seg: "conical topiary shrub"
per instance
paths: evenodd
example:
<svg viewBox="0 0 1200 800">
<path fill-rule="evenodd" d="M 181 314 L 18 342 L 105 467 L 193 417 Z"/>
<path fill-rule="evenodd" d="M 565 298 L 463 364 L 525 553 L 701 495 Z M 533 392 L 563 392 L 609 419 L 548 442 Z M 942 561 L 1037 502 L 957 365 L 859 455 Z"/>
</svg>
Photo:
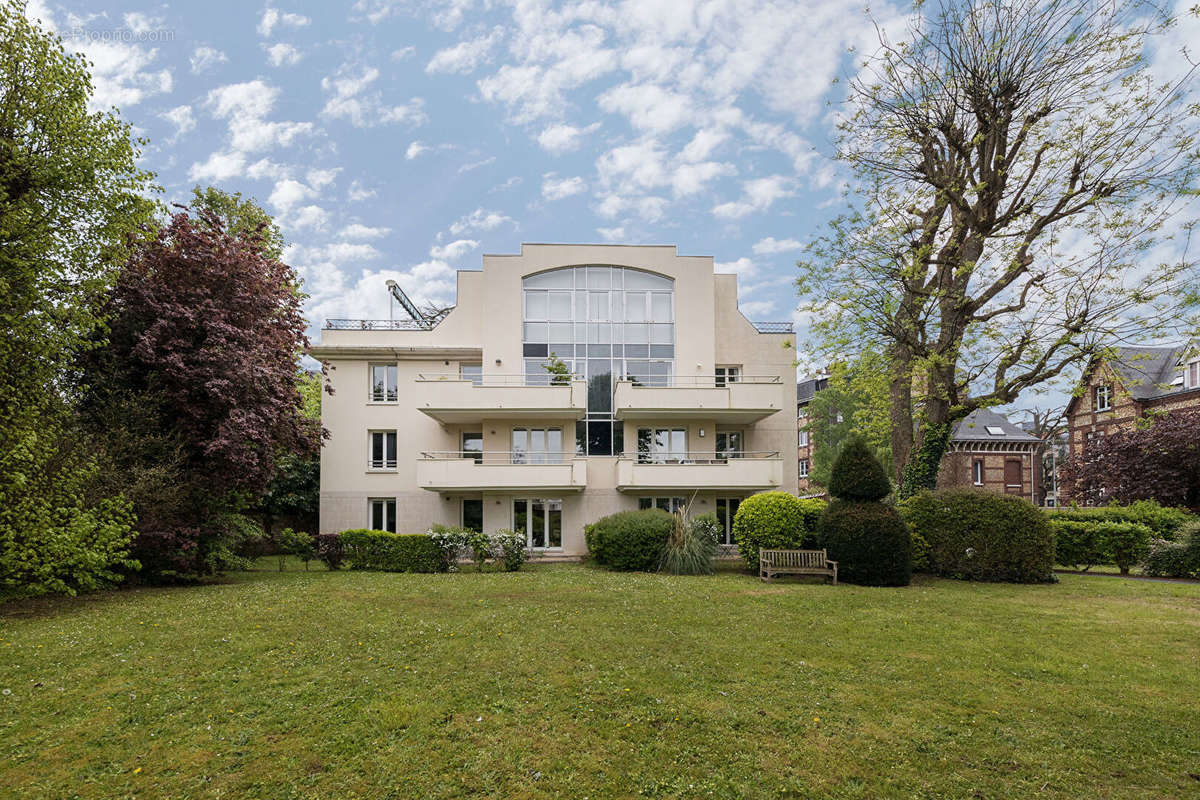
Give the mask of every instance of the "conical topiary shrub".
<svg viewBox="0 0 1200 800">
<path fill-rule="evenodd" d="M 829 491 L 832 496 L 843 500 L 874 501 L 882 500 L 891 493 L 891 486 L 883 466 L 862 438 L 856 436 L 845 442 L 832 467 Z"/>
<path fill-rule="evenodd" d="M 911 543 L 908 529 L 896 509 L 881 502 L 890 492 L 891 488 L 882 465 L 862 440 L 855 438 L 844 445 L 832 468 L 830 491 L 835 498 L 826 509 L 818 525 L 818 538 L 829 559 L 838 562 L 839 576 L 848 582 L 870 585 L 907 585 L 911 578 Z"/>
</svg>

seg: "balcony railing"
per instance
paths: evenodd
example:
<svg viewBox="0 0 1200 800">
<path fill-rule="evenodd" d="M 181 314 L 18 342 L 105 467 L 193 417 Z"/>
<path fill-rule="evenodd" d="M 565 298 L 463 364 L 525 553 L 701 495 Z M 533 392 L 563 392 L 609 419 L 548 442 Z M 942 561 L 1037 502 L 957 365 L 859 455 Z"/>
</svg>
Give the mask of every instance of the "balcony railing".
<svg viewBox="0 0 1200 800">
<path fill-rule="evenodd" d="M 583 375 L 541 375 L 507 374 L 463 375 L 456 373 L 421 373 L 414 379 L 418 382 L 470 381 L 474 386 L 488 387 L 493 386 L 568 386 L 572 380 L 584 380 Z"/>
<path fill-rule="evenodd" d="M 448 460 L 473 459 L 477 464 L 496 465 L 526 465 L 530 466 L 567 463 L 576 456 L 560 452 L 525 451 L 469 451 L 422 451 L 421 458 L 428 460 Z"/>
<path fill-rule="evenodd" d="M 375 331 L 398 330 L 426 331 L 430 329 L 413 320 L 409 319 L 387 320 L 353 319 L 346 319 L 330 318 L 325 321 L 324 330 L 354 330 Z"/>
<path fill-rule="evenodd" d="M 752 322 L 754 326 L 759 333 L 794 333 L 794 327 L 792 322 Z"/>
<path fill-rule="evenodd" d="M 780 454 L 776 451 L 690 451 L 685 454 L 671 453 L 638 452 L 637 457 L 637 463 L 651 465 L 657 464 L 668 465 L 691 464 L 725 464 L 732 460 L 745 459 L 756 459 L 778 458 Z"/>
</svg>

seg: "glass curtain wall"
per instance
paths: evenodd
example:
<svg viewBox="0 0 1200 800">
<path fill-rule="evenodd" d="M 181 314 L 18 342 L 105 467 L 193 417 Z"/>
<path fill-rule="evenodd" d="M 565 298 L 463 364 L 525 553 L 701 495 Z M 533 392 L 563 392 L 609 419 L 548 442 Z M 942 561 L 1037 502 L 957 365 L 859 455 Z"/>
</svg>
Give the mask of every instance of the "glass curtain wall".
<svg viewBox="0 0 1200 800">
<path fill-rule="evenodd" d="M 673 374 L 675 347 L 673 279 L 638 269 L 610 266 L 577 266 L 551 270 L 523 278 L 524 308 L 523 350 L 526 381 L 531 384 L 550 384 L 550 375 L 546 369 L 554 357 L 564 362 L 573 374 L 587 379 L 587 418 L 576 426 L 576 453 L 590 455 L 621 455 L 624 439 L 613 415 L 613 395 L 616 380 L 624 378 L 641 385 L 669 385 Z"/>
</svg>

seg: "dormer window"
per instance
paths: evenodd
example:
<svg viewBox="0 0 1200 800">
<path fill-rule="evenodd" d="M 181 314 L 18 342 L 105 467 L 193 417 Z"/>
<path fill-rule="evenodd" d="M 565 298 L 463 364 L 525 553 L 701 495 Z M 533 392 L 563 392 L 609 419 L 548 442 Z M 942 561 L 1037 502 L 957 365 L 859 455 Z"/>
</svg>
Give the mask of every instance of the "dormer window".
<svg viewBox="0 0 1200 800">
<path fill-rule="evenodd" d="M 1189 362 L 1185 369 L 1185 383 L 1187 388 L 1195 389 L 1200 387 L 1200 359 Z"/>
<path fill-rule="evenodd" d="M 1095 387 L 1095 398 L 1094 411 L 1106 411 L 1111 410 L 1111 387 L 1106 385 Z"/>
</svg>

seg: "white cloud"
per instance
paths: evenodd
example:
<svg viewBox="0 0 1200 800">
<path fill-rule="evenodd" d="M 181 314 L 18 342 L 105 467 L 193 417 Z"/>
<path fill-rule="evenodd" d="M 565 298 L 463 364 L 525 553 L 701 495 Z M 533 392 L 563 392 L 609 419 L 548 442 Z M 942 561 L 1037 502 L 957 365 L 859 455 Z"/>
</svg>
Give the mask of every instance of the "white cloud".
<svg viewBox="0 0 1200 800">
<path fill-rule="evenodd" d="M 435 259 L 445 261 L 452 261 L 460 259 L 468 253 L 478 248 L 480 244 L 478 240 L 460 239 L 452 242 L 444 246 L 433 246 L 430 251 L 430 256 Z"/>
<path fill-rule="evenodd" d="M 268 46 L 264 45 L 269 62 L 274 67 L 295 65 L 302 59 L 303 55 L 299 49 L 292 45 L 287 43 L 278 43 Z"/>
<path fill-rule="evenodd" d="M 306 176 L 309 185 L 316 189 L 320 189 L 332 183 L 341 170 L 341 168 L 330 168 L 326 169 L 312 168 L 307 171 Z"/>
<path fill-rule="evenodd" d="M 264 119 L 271 111 L 280 93 L 279 89 L 259 79 L 246 82 L 222 86 L 208 92 L 206 103 L 213 111 L 214 116 L 228 120 L 228 127 L 233 148 L 240 151 L 253 152 L 291 144 L 296 138 L 313 133 L 314 127 L 311 122 L 269 121 Z"/>
<path fill-rule="evenodd" d="M 776 175 L 768 177 L 750 180 L 743 183 L 743 197 L 739 200 L 719 204 L 713 208 L 712 212 L 717 218 L 738 219 L 756 211 L 765 211 L 778 199 L 795 194 L 790 187 L 792 181 L 784 176 Z"/>
<path fill-rule="evenodd" d="M 266 8 L 263 13 L 257 28 L 259 35 L 265 38 L 271 35 L 276 26 L 283 26 L 297 28 L 309 25 L 311 21 L 308 17 L 298 14 L 287 12 L 282 12 L 275 8 Z"/>
<path fill-rule="evenodd" d="M 347 195 L 348 202 L 361 202 L 376 196 L 377 192 L 373 189 L 364 186 L 358 179 L 351 182 Z"/>
<path fill-rule="evenodd" d="M 753 254 L 760 255 L 774 254 L 798 250 L 803 246 L 801 242 L 795 239 L 790 239 L 777 240 L 773 237 L 767 237 L 760 240 L 752 246 Z"/>
<path fill-rule="evenodd" d="M 213 108 L 213 113 L 218 117 L 224 118 L 243 115 L 262 117 L 270 112 L 280 92 L 278 88 L 269 85 L 260 79 L 240 83 L 225 85 L 209 91 L 206 102 Z"/>
<path fill-rule="evenodd" d="M 226 54 L 220 50 L 207 46 L 201 46 L 194 49 L 190 59 L 191 71 L 196 74 L 204 72 L 216 65 L 228 61 Z"/>
<path fill-rule="evenodd" d="M 607 241 L 620 241 L 626 239 L 626 232 L 624 227 L 613 227 L 609 228 L 601 227 L 596 229 L 599 234 Z"/>
<path fill-rule="evenodd" d="M 285 221 L 289 226 L 299 229 L 323 229 L 326 225 L 328 218 L 328 213 L 318 205 L 308 205 L 299 209 Z"/>
<path fill-rule="evenodd" d="M 581 177 L 558 178 L 554 172 L 543 174 L 543 180 L 541 189 L 542 197 L 549 201 L 554 201 L 582 193 L 586 190 L 586 184 Z"/>
<path fill-rule="evenodd" d="M 503 29 L 497 28 L 488 34 L 471 40 L 462 41 L 451 47 L 440 50 L 430 59 L 425 68 L 427 74 L 445 73 L 458 74 L 466 74 L 474 71 L 481 65 L 490 61 L 493 48 L 503 37 Z"/>
<path fill-rule="evenodd" d="M 135 106 L 147 98 L 159 94 L 169 93 L 174 85 L 172 72 L 169 68 L 153 69 L 158 53 L 156 48 L 145 49 L 138 45 L 114 41 L 87 41 L 78 50 L 91 61 L 90 71 L 94 90 L 88 106 L 93 110 L 106 109 L 113 106 L 123 109 Z"/>
<path fill-rule="evenodd" d="M 739 309 L 742 314 L 750 318 L 761 318 L 774 312 L 775 308 L 774 301 L 763 300 L 761 301 L 751 301 L 739 302 Z"/>
<path fill-rule="evenodd" d="M 658 134 L 664 134 L 675 130 L 692 120 L 697 110 L 693 100 L 681 94 L 669 91 L 655 84 L 620 85 L 606 91 L 597 98 L 598 105 L 605 111 L 624 114 L 634 128 Z"/>
<path fill-rule="evenodd" d="M 152 17 L 140 12 L 130 12 L 123 15 L 123 18 L 126 25 L 134 34 L 143 35 L 163 26 L 163 19 L 158 17 Z"/>
<path fill-rule="evenodd" d="M 583 137 L 599 128 L 599 123 L 594 123 L 584 128 L 563 124 L 559 124 L 548 126 L 538 135 L 537 140 L 540 146 L 548 152 L 558 155 L 575 150 L 581 146 Z"/>
<path fill-rule="evenodd" d="M 716 272 L 723 273 L 732 273 L 744 278 L 752 277 L 758 273 L 758 267 L 750 258 L 742 257 L 730 262 L 715 262 L 714 266 Z"/>
<path fill-rule="evenodd" d="M 340 235 L 343 239 L 358 240 L 376 239 L 385 236 L 390 232 L 390 228 L 384 227 L 371 227 L 358 223 L 354 223 L 345 227 L 341 230 Z"/>
<path fill-rule="evenodd" d="M 714 149 L 729 138 L 729 133 L 722 129 L 699 129 L 690 142 L 685 146 L 680 155 L 681 159 L 686 162 L 698 162 L 706 160 Z"/>
<path fill-rule="evenodd" d="M 469 162 L 460 166 L 456 173 L 461 174 L 492 164 L 498 159 L 494 156 L 474 162 Z"/>
<path fill-rule="evenodd" d="M 428 151 L 430 148 L 419 141 L 413 141 L 406 150 L 405 155 L 406 160 L 412 160 L 418 157 L 422 153 Z"/>
<path fill-rule="evenodd" d="M 213 152 L 206 161 L 193 163 L 189 171 L 189 180 L 196 181 L 220 182 L 242 175 L 246 169 L 246 159 L 243 153 L 237 152 Z"/>
<path fill-rule="evenodd" d="M 406 46 L 393 51 L 390 56 L 393 61 L 402 61 L 416 54 L 416 48 L 413 46 Z"/>
<path fill-rule="evenodd" d="M 281 212 L 285 213 L 300 203 L 316 196 L 315 190 L 307 185 L 293 179 L 288 178 L 277 182 L 269 198 L 269 202 Z"/>
<path fill-rule="evenodd" d="M 511 218 L 499 212 L 479 208 L 469 214 L 464 216 L 449 226 L 449 232 L 456 236 L 473 231 L 484 231 L 493 230 L 505 223 L 516 223 Z"/>
<path fill-rule="evenodd" d="M 368 92 L 368 88 L 381 76 L 377 68 L 369 67 L 357 73 L 344 63 L 334 75 L 322 79 L 321 85 L 324 90 L 332 93 L 321 112 L 322 116 L 335 119 L 346 118 L 356 127 L 368 127 L 376 124 L 397 122 L 420 125 L 429 120 L 424 111 L 424 100 L 418 97 L 411 98 L 409 102 L 396 105 L 384 105 L 379 92 Z"/>
<path fill-rule="evenodd" d="M 158 115 L 172 124 L 175 128 L 174 135 L 167 141 L 174 142 L 194 129 L 196 124 L 191 105 L 180 105 Z"/>
<path fill-rule="evenodd" d="M 736 174 L 736 168 L 731 164 L 716 162 L 703 162 L 701 163 L 686 163 L 676 166 L 671 173 L 670 182 L 676 196 L 685 196 L 695 194 L 703 190 L 708 183 L 718 177 Z"/>
</svg>

